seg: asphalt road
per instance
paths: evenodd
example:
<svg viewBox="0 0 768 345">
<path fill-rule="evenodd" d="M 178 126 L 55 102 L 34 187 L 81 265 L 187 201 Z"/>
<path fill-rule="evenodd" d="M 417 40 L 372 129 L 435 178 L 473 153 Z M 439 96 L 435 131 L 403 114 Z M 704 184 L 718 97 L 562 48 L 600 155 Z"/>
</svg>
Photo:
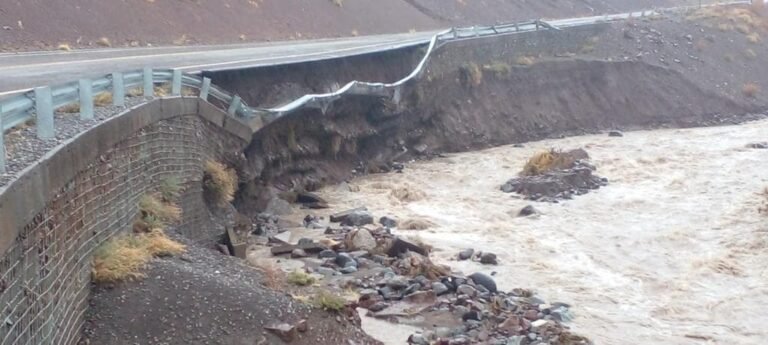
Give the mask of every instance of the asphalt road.
<svg viewBox="0 0 768 345">
<path fill-rule="evenodd" d="M 33 52 L 0 54 L 0 96 L 8 95 L 39 86 L 70 82 L 81 78 L 96 77 L 118 71 L 140 69 L 147 66 L 155 68 L 179 68 L 186 72 L 195 72 L 207 70 L 252 67 L 331 58 L 375 52 L 426 43 L 436 32 L 418 32 L 420 33 L 398 34 L 354 37 L 348 38 L 233 45 L 108 49 L 79 50 L 68 52 Z"/>
</svg>

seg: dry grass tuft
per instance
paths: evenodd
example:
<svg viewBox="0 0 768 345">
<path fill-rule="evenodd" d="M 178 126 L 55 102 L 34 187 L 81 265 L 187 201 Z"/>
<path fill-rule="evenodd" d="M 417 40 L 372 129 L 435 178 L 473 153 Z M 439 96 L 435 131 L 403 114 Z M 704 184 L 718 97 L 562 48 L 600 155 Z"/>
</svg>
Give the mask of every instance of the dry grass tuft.
<svg viewBox="0 0 768 345">
<path fill-rule="evenodd" d="M 171 93 L 171 85 L 166 83 L 158 86 L 154 86 L 154 97 L 165 97 Z M 137 87 L 127 91 L 127 95 L 130 97 L 143 97 L 144 87 Z"/>
<path fill-rule="evenodd" d="M 411 218 L 403 221 L 398 225 L 398 229 L 407 230 L 425 230 L 437 226 L 435 223 L 425 219 L 417 218 Z"/>
<path fill-rule="evenodd" d="M 99 107 L 108 106 L 112 104 L 113 102 L 113 97 L 112 93 L 108 92 L 103 92 L 94 96 L 94 105 Z"/>
<path fill-rule="evenodd" d="M 761 91 L 760 87 L 757 83 L 751 82 L 743 85 L 742 90 L 743 95 L 747 97 L 753 98 L 757 96 L 757 94 Z"/>
<path fill-rule="evenodd" d="M 162 230 L 154 230 L 148 233 L 125 235 L 109 240 L 95 250 L 92 267 L 92 278 L 94 282 L 103 283 L 143 278 L 144 274 L 140 272 L 153 257 L 176 255 L 185 252 L 185 246 L 167 237 Z"/>
<path fill-rule="evenodd" d="M 540 175 L 554 169 L 570 166 L 573 162 L 573 159 L 559 150 L 551 149 L 548 151 L 538 152 L 527 161 L 520 175 L 523 176 L 533 176 Z"/>
<path fill-rule="evenodd" d="M 96 41 L 96 43 L 98 46 L 105 47 L 111 47 L 112 45 L 110 40 L 106 37 L 102 37 Z"/>
<path fill-rule="evenodd" d="M 299 286 L 306 286 L 313 285 L 316 281 L 316 279 L 302 270 L 295 270 L 288 275 L 287 279 L 288 283 Z"/>
<path fill-rule="evenodd" d="M 752 33 L 747 35 L 746 37 L 749 43 L 756 44 L 760 42 L 761 42 L 761 37 L 759 33 L 755 32 Z"/>
<path fill-rule="evenodd" d="M 70 51 L 72 50 L 71 46 L 67 43 L 62 43 L 57 46 L 57 50 L 66 51 Z"/>
<path fill-rule="evenodd" d="M 345 0 L 332 0 L 332 3 L 338 7 L 343 7 L 344 1 Z"/>
<path fill-rule="evenodd" d="M 311 304 L 315 307 L 327 311 L 331 311 L 338 312 L 344 309 L 346 305 L 346 300 L 342 297 L 334 294 L 328 291 L 322 290 L 312 297 Z"/>
<path fill-rule="evenodd" d="M 232 169 L 229 169 L 221 163 L 213 161 L 207 161 L 204 168 L 204 187 L 209 200 L 216 205 L 223 206 L 231 202 L 234 198 L 238 181 L 237 173 Z"/>
<path fill-rule="evenodd" d="M 535 63 L 535 59 L 534 57 L 526 56 L 521 56 L 516 59 L 515 63 L 519 65 L 528 66 L 532 65 Z"/>
<path fill-rule="evenodd" d="M 470 86 L 474 87 L 478 86 L 482 84 L 483 76 L 482 70 L 477 64 L 473 63 L 468 63 L 460 68 L 460 76 L 462 84 L 466 86 Z"/>
<path fill-rule="evenodd" d="M 71 103 L 63 106 L 56 109 L 57 112 L 70 114 L 75 113 L 79 113 L 80 111 L 80 106 L 79 102 L 75 102 L 77 103 Z"/>
<path fill-rule="evenodd" d="M 273 290 L 277 290 L 281 289 L 284 285 L 286 279 L 285 274 L 281 269 L 271 262 L 263 262 L 256 265 L 261 270 L 264 277 L 264 286 Z"/>
<path fill-rule="evenodd" d="M 496 78 L 501 79 L 508 78 L 511 74 L 511 66 L 504 62 L 497 61 L 483 66 L 483 71 L 492 73 Z"/>
<path fill-rule="evenodd" d="M 179 221 L 181 217 L 181 209 L 174 204 L 163 201 L 162 197 L 158 194 L 149 194 L 142 197 L 139 204 L 140 217 L 134 222 L 134 230 L 137 232 L 150 232 L 162 229 L 168 225 Z"/>
</svg>

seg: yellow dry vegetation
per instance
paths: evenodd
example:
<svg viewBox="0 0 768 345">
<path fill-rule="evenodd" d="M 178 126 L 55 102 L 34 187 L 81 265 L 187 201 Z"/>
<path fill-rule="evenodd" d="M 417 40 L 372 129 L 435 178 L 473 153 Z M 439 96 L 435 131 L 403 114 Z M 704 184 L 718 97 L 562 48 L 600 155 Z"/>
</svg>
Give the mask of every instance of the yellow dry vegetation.
<svg viewBox="0 0 768 345">
<path fill-rule="evenodd" d="M 185 246 L 171 239 L 159 228 L 146 233 L 123 235 L 110 240 L 99 247 L 94 254 L 92 269 L 92 281 L 99 283 L 112 282 L 143 278 L 144 274 L 141 271 L 153 257 L 176 255 L 185 252 Z"/>
<path fill-rule="evenodd" d="M 533 176 L 540 175 L 554 169 L 568 166 L 573 163 L 573 159 L 559 150 L 553 148 L 547 151 L 539 152 L 533 155 L 526 163 L 520 175 L 525 176 Z"/>
<path fill-rule="evenodd" d="M 204 186 L 210 201 L 219 206 L 223 206 L 231 202 L 234 198 L 238 181 L 237 173 L 232 169 L 227 168 L 224 164 L 210 160 L 205 163 L 204 170 Z"/>
</svg>

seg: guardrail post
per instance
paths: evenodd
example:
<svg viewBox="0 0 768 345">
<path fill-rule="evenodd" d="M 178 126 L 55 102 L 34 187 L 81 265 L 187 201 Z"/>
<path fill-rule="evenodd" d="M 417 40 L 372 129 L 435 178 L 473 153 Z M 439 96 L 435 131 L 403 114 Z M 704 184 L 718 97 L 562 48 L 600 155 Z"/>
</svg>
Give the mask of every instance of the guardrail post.
<svg viewBox="0 0 768 345">
<path fill-rule="evenodd" d="M 153 73 L 152 68 L 146 66 L 143 70 L 143 87 L 144 97 L 152 97 L 154 93 L 154 88 Z"/>
<path fill-rule="evenodd" d="M 172 78 L 172 88 L 171 93 L 173 96 L 177 96 L 181 95 L 182 77 L 182 71 L 178 69 L 174 69 L 173 71 Z"/>
<path fill-rule="evenodd" d="M 112 73 L 112 84 L 113 104 L 114 106 L 121 107 L 125 106 L 125 96 L 126 92 L 124 84 L 124 78 L 123 74 L 119 72 Z"/>
<path fill-rule="evenodd" d="M 201 86 L 199 97 L 204 100 L 207 101 L 210 90 L 211 83 L 211 79 L 206 77 L 204 77 L 202 83 L 202 88 Z"/>
<path fill-rule="evenodd" d="M 34 90 L 36 106 L 35 106 L 37 114 L 36 119 L 37 134 L 40 139 L 50 139 L 55 137 L 54 120 L 54 112 L 51 88 L 47 86 L 45 87 L 39 87 Z"/>
<path fill-rule="evenodd" d="M 2 174 L 6 173 L 6 156 L 5 158 L 6 153 L 4 143 L 4 128 L 2 116 L 2 105 L 0 105 L 0 174 Z"/>
<path fill-rule="evenodd" d="M 82 120 L 86 120 L 93 119 L 94 113 L 94 107 L 93 92 L 92 81 L 89 79 L 79 79 L 80 117 Z"/>
<path fill-rule="evenodd" d="M 237 111 L 239 108 L 241 104 L 241 97 L 237 95 L 235 95 L 232 100 L 228 108 L 227 113 L 231 116 L 235 116 Z"/>
</svg>

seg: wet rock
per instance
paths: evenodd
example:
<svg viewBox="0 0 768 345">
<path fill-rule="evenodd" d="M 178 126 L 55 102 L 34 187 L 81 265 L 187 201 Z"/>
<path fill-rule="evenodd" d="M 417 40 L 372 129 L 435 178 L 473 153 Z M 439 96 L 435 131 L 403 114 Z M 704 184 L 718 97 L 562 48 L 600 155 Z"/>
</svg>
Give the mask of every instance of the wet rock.
<svg viewBox="0 0 768 345">
<path fill-rule="evenodd" d="M 298 192 L 296 196 L 296 201 L 299 203 L 305 204 L 306 207 L 311 208 L 319 209 L 328 208 L 328 203 L 322 198 L 316 194 L 308 192 Z"/>
<path fill-rule="evenodd" d="M 318 255 L 319 258 L 336 258 L 337 255 L 335 251 L 331 250 L 322 250 Z"/>
<path fill-rule="evenodd" d="M 538 213 L 536 209 L 531 205 L 528 205 L 519 211 L 518 216 L 521 217 L 525 217 L 533 215 Z"/>
<path fill-rule="evenodd" d="M 480 285 L 487 289 L 490 293 L 497 293 L 497 286 L 494 280 L 489 276 L 482 273 L 478 272 L 468 276 L 475 284 Z"/>
<path fill-rule="evenodd" d="M 757 149 L 768 149 L 768 142 L 758 142 L 756 143 L 752 143 L 747 145 L 748 148 Z"/>
<path fill-rule="evenodd" d="M 469 285 L 465 284 L 463 284 L 457 287 L 457 294 L 461 294 L 469 296 L 471 298 L 476 296 L 477 294 L 477 290 L 473 287 Z"/>
<path fill-rule="evenodd" d="M 398 223 L 398 221 L 396 218 L 388 216 L 384 216 L 379 219 L 379 223 L 383 226 L 389 228 L 393 228 L 397 227 Z"/>
<path fill-rule="evenodd" d="M 492 253 L 487 253 L 487 252 L 482 254 L 480 258 L 480 262 L 483 264 L 497 265 L 498 263 L 496 254 Z"/>
<path fill-rule="evenodd" d="M 296 327 L 286 323 L 282 323 L 278 324 L 273 324 L 265 327 L 265 329 L 275 334 L 279 337 L 286 342 L 290 342 L 294 340 L 296 336 Z"/>
<path fill-rule="evenodd" d="M 353 251 L 363 250 L 368 251 L 372 250 L 376 248 L 377 244 L 375 239 L 369 231 L 365 229 L 358 229 L 353 231 L 346 235 L 345 241 L 347 248 Z"/>
<path fill-rule="evenodd" d="M 474 249 L 470 248 L 462 251 L 458 254 L 458 259 L 464 261 L 462 260 L 467 260 L 471 258 L 474 254 Z"/>
<path fill-rule="evenodd" d="M 397 276 L 390 279 L 386 282 L 386 285 L 391 288 L 398 290 L 403 289 L 409 286 L 410 285 L 408 281 L 405 277 L 399 276 Z"/>
<path fill-rule="evenodd" d="M 471 311 L 464 313 L 462 316 L 462 320 L 466 322 L 467 321 L 472 320 L 476 321 L 480 321 L 482 318 L 481 314 L 477 311 Z"/>
<path fill-rule="evenodd" d="M 426 257 L 430 252 L 425 248 L 402 238 L 397 237 L 392 243 L 388 251 L 387 250 L 387 255 L 391 257 L 398 257 L 402 254 L 404 254 L 409 251 L 417 253 Z"/>
<path fill-rule="evenodd" d="M 432 291 L 417 291 L 406 295 L 403 300 L 413 303 L 434 303 L 436 300 L 436 294 Z"/>
<path fill-rule="evenodd" d="M 318 267 L 316 270 L 317 273 L 326 276 L 332 276 L 337 274 L 337 271 L 331 268 L 325 267 Z"/>
<path fill-rule="evenodd" d="M 347 215 L 341 222 L 342 225 L 351 226 L 361 226 L 369 224 L 373 224 L 374 220 L 372 214 L 367 211 L 358 210 L 360 211 L 355 211 Z"/>
<path fill-rule="evenodd" d="M 347 266 L 339 270 L 341 273 L 345 274 L 349 274 L 357 272 L 358 270 L 357 266 L 351 265 L 349 266 Z"/>
<path fill-rule="evenodd" d="M 294 249 L 291 253 L 291 258 L 304 258 L 308 256 L 306 252 L 303 249 L 297 248 L 298 249 Z"/>
<path fill-rule="evenodd" d="M 622 137 L 624 136 L 622 132 L 614 130 L 615 131 L 609 131 L 608 136 L 611 137 Z"/>
<path fill-rule="evenodd" d="M 424 335 L 420 333 L 416 333 L 409 336 L 408 341 L 407 339 L 408 344 L 419 345 L 428 345 L 430 344 L 428 340 Z"/>
<path fill-rule="evenodd" d="M 444 284 L 440 282 L 433 282 L 431 286 L 432 290 L 434 291 L 437 296 L 440 296 L 450 292 L 449 288 Z"/>
<path fill-rule="evenodd" d="M 389 307 L 390 305 L 387 303 L 383 301 L 379 301 L 370 306 L 368 309 L 369 310 L 373 312 L 378 312 L 383 310 Z"/>
<path fill-rule="evenodd" d="M 343 223 L 347 218 L 347 217 L 353 213 L 365 211 L 367 211 L 367 207 L 360 207 L 353 209 L 344 211 L 336 213 L 330 216 L 330 221 L 333 222 Z"/>
<path fill-rule="evenodd" d="M 356 263 L 354 259 L 347 253 L 340 253 L 336 256 L 335 261 L 336 265 L 340 267 L 347 267 L 351 265 L 356 265 Z"/>
<path fill-rule="evenodd" d="M 314 240 L 307 238 L 302 238 L 298 241 L 297 245 L 301 246 L 313 244 L 314 242 Z"/>
</svg>

